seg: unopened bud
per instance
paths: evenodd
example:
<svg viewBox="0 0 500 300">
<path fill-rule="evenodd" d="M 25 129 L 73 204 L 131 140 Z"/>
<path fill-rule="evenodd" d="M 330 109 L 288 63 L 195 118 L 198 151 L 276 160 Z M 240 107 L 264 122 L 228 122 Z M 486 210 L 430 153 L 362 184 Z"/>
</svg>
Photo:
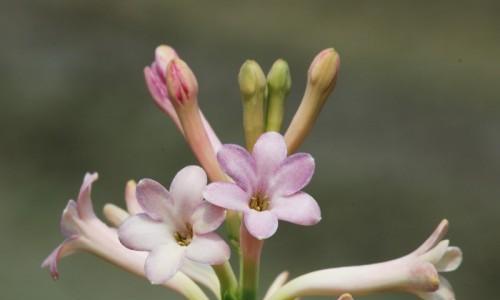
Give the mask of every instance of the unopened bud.
<svg viewBox="0 0 500 300">
<path fill-rule="evenodd" d="M 335 83 L 340 61 L 338 53 L 332 48 L 330 48 L 322 51 L 315 57 L 309 69 L 308 74 L 308 83 L 320 92 L 320 93 L 328 95 L 331 91 Z"/>
<path fill-rule="evenodd" d="M 240 89 L 242 95 L 243 109 L 243 124 L 245 135 L 246 144 L 248 149 L 252 149 L 255 142 L 264 131 L 264 108 L 266 85 L 266 78 L 261 68 L 258 63 L 252 60 L 247 60 L 241 67 L 238 78 Z"/>
<path fill-rule="evenodd" d="M 195 101 L 198 93 L 198 84 L 195 76 L 187 64 L 182 60 L 178 58 L 173 58 L 167 66 L 166 81 L 168 94 L 174 105 L 175 106 L 180 105 L 184 105 L 190 102 Z"/>
<path fill-rule="evenodd" d="M 165 75 L 166 73 L 167 67 L 171 60 L 175 58 L 179 58 L 176 52 L 173 48 L 166 45 L 161 45 L 156 48 L 155 53 L 155 65 L 157 69 L 158 74 L 160 74 L 164 77 L 162 78 L 165 79 Z"/>
<path fill-rule="evenodd" d="M 290 91 L 291 87 L 291 79 L 289 67 L 286 61 L 279 59 L 273 64 L 267 76 L 267 90 L 268 94 L 267 99 L 267 112 L 266 131 L 280 131 L 282 125 L 284 112 L 284 102 Z"/>
<path fill-rule="evenodd" d="M 332 48 L 324 50 L 317 55 L 310 66 L 308 73 L 308 79 L 306 89 L 300 105 L 287 130 L 285 136 L 285 140 L 287 144 L 289 153 L 294 152 L 302 143 L 309 133 L 313 126 L 326 100 L 334 88 L 340 63 L 339 54 Z"/>
</svg>

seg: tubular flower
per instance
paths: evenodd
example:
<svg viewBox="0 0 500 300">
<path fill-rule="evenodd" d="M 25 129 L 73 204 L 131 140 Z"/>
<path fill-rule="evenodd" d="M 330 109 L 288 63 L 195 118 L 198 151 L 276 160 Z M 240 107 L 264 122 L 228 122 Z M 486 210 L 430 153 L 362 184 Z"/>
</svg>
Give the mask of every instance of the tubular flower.
<svg viewBox="0 0 500 300">
<path fill-rule="evenodd" d="M 149 179 L 143 179 L 137 184 L 136 195 L 139 203 L 145 212 L 129 217 L 119 228 L 118 233 L 121 243 L 130 249 L 149 252 L 144 267 L 147 278 L 154 284 L 163 283 L 173 277 L 187 260 L 205 264 L 218 265 L 228 261 L 230 254 L 229 246 L 214 232 L 224 221 L 225 211 L 203 200 L 202 191 L 206 187 L 207 179 L 206 173 L 198 166 L 188 166 L 178 172 L 171 184 L 169 191 L 156 181 Z"/>
<path fill-rule="evenodd" d="M 451 300 L 455 299 L 451 286 L 438 272 L 448 272 L 456 270 L 462 262 L 462 253 L 458 247 L 449 247 L 449 240 L 442 240 L 447 230 L 448 222 L 444 219 L 434 232 L 418 249 L 407 255 L 400 258 L 385 262 L 367 265 L 326 269 L 313 272 L 300 276 L 290 281 L 277 290 L 269 299 L 274 300 L 291 299 L 304 296 L 337 295 L 348 292 L 354 295 L 362 295 L 379 292 L 408 292 L 413 293 L 425 300 Z"/>
<path fill-rule="evenodd" d="M 321 218 L 320 208 L 315 200 L 309 194 L 300 191 L 309 183 L 313 175 L 315 166 L 313 157 L 306 153 L 297 153 L 287 157 L 287 147 L 283 137 L 277 132 L 267 132 L 259 137 L 251 154 L 245 149 L 237 145 L 223 145 L 217 156 L 219 162 L 224 171 L 233 179 L 235 183 L 217 182 L 209 184 L 203 193 L 206 200 L 218 206 L 231 210 L 242 212 L 245 226 L 251 235 L 258 239 L 267 239 L 276 232 L 278 225 L 278 219 L 301 225 L 312 225 L 318 223 Z"/>
<path fill-rule="evenodd" d="M 51 276 L 55 279 L 59 279 L 58 267 L 58 263 L 61 258 L 76 252 L 82 251 L 91 253 L 108 261 L 134 274 L 144 277 L 144 265 L 147 253 L 129 250 L 120 243 L 115 229 L 108 226 L 95 216 L 91 199 L 91 193 L 92 183 L 98 179 L 98 173 L 87 173 L 84 178 L 77 200 L 70 200 L 63 212 L 60 224 L 61 231 L 65 239 L 42 263 L 42 267 L 49 269 Z M 203 292 L 192 280 L 182 273 L 179 273 L 171 280 L 163 285 L 182 294 L 189 299 L 207 299 Z"/>
</svg>

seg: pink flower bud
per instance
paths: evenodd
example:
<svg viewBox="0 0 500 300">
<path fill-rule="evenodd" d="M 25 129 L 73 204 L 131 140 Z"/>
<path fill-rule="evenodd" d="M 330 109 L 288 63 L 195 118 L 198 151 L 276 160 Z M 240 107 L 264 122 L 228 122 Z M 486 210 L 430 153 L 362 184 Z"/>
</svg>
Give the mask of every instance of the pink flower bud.
<svg viewBox="0 0 500 300">
<path fill-rule="evenodd" d="M 187 64 L 182 60 L 178 58 L 172 59 L 167 68 L 166 79 L 168 95 L 175 105 L 181 105 L 196 100 L 198 92 L 198 84 L 195 76 Z"/>
</svg>

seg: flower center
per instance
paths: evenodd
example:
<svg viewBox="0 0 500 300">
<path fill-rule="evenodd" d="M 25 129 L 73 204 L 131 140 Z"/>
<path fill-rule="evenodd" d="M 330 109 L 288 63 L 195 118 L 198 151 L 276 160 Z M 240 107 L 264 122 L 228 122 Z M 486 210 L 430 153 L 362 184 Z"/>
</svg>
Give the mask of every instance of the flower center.
<svg viewBox="0 0 500 300">
<path fill-rule="evenodd" d="M 174 233 L 174 237 L 177 243 L 181 246 L 188 246 L 191 242 L 193 237 L 193 233 L 192 228 L 189 224 L 186 226 L 186 230 L 182 231 L 177 231 Z"/>
<path fill-rule="evenodd" d="M 269 205 L 269 199 L 267 196 L 263 196 L 259 194 L 252 196 L 250 199 L 249 207 L 257 211 L 264 211 L 268 209 Z"/>
</svg>

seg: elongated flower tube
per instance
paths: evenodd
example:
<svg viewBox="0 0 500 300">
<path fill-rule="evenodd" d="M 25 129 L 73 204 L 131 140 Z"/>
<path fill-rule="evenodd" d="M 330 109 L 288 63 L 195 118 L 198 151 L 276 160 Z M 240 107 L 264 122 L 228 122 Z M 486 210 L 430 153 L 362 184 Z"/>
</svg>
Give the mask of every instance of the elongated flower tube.
<svg viewBox="0 0 500 300">
<path fill-rule="evenodd" d="M 333 48 L 329 48 L 322 51 L 315 57 L 309 69 L 306 89 L 300 105 L 291 122 L 285 134 L 285 138 L 288 148 L 289 153 L 295 152 L 305 139 L 311 130 L 326 100 L 334 88 L 340 64 L 340 60 L 338 54 Z"/>
<path fill-rule="evenodd" d="M 171 60 L 179 57 L 174 49 L 165 45 L 159 45 L 155 51 L 155 60 L 151 65 L 144 68 L 144 74 L 146 83 L 149 91 L 155 103 L 164 114 L 168 115 L 182 134 L 184 132 L 180 120 L 168 95 L 166 84 L 166 73 L 167 67 Z M 214 151 L 218 151 L 221 145 L 220 141 L 209 123 L 204 116 L 200 109 L 200 112 L 201 119 L 205 130 Z"/>
<path fill-rule="evenodd" d="M 174 58 L 169 63 L 167 67 L 166 79 L 168 95 L 171 100 L 182 125 L 186 139 L 196 157 L 209 176 L 211 180 L 224 180 L 225 176 L 218 164 L 216 159 L 214 147 L 211 147 L 211 143 L 209 137 L 204 129 L 203 121 L 199 113 L 198 100 L 197 101 L 198 91 L 198 84 L 195 76 L 187 64 L 179 58 Z"/>
<path fill-rule="evenodd" d="M 274 300 L 292 299 L 305 296 L 328 296 L 339 295 L 343 293 L 349 293 L 353 295 L 362 295 L 380 292 L 404 292 L 413 293 L 426 300 L 451 300 L 455 299 L 450 285 L 443 277 L 439 277 L 438 272 L 449 272 L 458 268 L 462 260 L 462 254 L 459 248 L 449 246 L 449 240 L 442 240 L 447 230 L 448 222 L 444 219 L 434 232 L 419 248 L 408 255 L 390 261 L 368 265 L 327 269 L 313 272 L 300 276 L 290 281 L 277 290 L 269 299 Z"/>
<path fill-rule="evenodd" d="M 137 186 L 137 198 L 145 213 L 130 216 L 120 227 L 118 232 L 121 243 L 130 249 L 149 252 L 145 267 L 145 271 L 148 278 L 153 284 L 159 284 L 167 281 L 178 272 L 186 259 L 204 264 L 215 265 L 224 264 L 229 258 L 230 252 L 226 243 L 214 232 L 224 221 L 224 210 L 203 201 L 202 192 L 206 185 L 207 180 L 205 172 L 197 166 L 190 166 L 180 170 L 173 180 L 169 191 L 156 181 L 149 179 L 142 179 Z"/>
<path fill-rule="evenodd" d="M 306 153 L 298 153 L 287 157 L 287 150 L 283 136 L 275 132 L 267 132 L 258 139 L 251 154 L 241 146 L 229 144 L 223 146 L 217 156 L 219 163 L 226 173 L 233 179 L 235 183 L 217 182 L 209 184 L 205 190 L 204 195 L 205 199 L 215 205 L 231 210 L 242 212 L 244 223 L 249 232 L 257 239 L 266 239 L 273 235 L 278 227 L 278 219 L 301 225 L 313 225 L 319 222 L 321 218 L 320 208 L 315 200 L 309 194 L 300 191 L 309 183 L 313 175 L 315 166 L 313 157 Z"/>
<path fill-rule="evenodd" d="M 98 177 L 97 173 L 91 174 L 87 173 L 84 178 L 77 200 L 78 201 L 70 200 L 63 212 L 61 220 L 61 231 L 65 239 L 42 263 L 42 267 L 47 267 L 54 279 L 59 279 L 58 263 L 61 258 L 76 252 L 88 252 L 116 265 L 121 268 L 139 276 L 144 277 L 144 265 L 146 258 L 146 253 L 136 251 L 132 251 L 126 248 L 119 242 L 116 230 L 109 227 L 97 218 L 94 212 L 91 197 L 91 190 L 92 184 Z M 204 293 L 194 282 L 181 272 L 172 278 L 168 282 L 164 282 L 163 285 L 178 292 L 189 299 L 207 299 Z"/>
</svg>

